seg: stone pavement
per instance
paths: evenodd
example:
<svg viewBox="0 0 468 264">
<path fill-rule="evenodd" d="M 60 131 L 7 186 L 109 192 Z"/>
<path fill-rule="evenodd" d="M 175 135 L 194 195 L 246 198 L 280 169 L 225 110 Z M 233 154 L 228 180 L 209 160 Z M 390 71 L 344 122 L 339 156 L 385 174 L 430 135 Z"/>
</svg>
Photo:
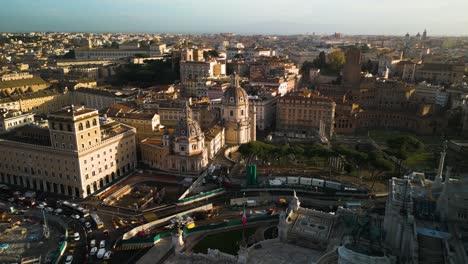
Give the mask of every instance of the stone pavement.
<svg viewBox="0 0 468 264">
<path fill-rule="evenodd" d="M 151 264 L 158 263 L 161 259 L 165 257 L 167 253 L 171 250 L 172 246 L 172 244 L 171 237 L 167 237 L 162 239 L 154 246 L 144 255 L 135 263 L 140 264 Z"/>
</svg>

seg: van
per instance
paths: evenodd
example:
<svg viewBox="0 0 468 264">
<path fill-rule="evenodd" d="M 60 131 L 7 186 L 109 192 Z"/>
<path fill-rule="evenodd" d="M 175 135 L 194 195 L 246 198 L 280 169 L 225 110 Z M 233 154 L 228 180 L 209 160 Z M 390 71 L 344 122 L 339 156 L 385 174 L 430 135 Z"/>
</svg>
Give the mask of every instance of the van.
<svg viewBox="0 0 468 264">
<path fill-rule="evenodd" d="M 106 252 L 106 249 L 104 248 L 100 248 L 97 253 L 96 256 L 98 259 L 104 258 L 103 257 Z"/>
</svg>

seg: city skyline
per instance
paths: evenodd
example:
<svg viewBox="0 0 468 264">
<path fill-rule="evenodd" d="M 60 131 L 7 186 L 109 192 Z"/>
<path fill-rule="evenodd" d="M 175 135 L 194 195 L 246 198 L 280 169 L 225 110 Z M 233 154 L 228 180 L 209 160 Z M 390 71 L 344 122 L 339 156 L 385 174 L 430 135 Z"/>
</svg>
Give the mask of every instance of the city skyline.
<svg viewBox="0 0 468 264">
<path fill-rule="evenodd" d="M 329 34 L 335 32 L 341 32 L 347 34 L 376 35 L 403 35 L 408 32 L 413 35 L 427 28 L 430 35 L 451 36 L 468 35 L 468 30 L 463 26 L 468 24 L 468 18 L 463 15 L 463 11 L 468 9 L 468 2 L 460 0 L 438 1 L 426 1 L 418 0 L 407 2 L 400 0 L 382 2 L 377 5 L 369 0 L 348 1 L 336 0 L 326 2 L 297 0 L 288 2 L 276 1 L 258 1 L 254 3 L 244 0 L 219 3 L 213 0 L 205 0 L 196 4 L 185 0 L 177 0 L 169 2 L 157 2 L 148 0 L 126 1 L 120 0 L 114 1 L 106 0 L 98 1 L 86 0 L 78 2 L 63 2 L 55 0 L 34 1 L 28 0 L 19 0 L 4 3 L 0 15 L 0 31 L 5 32 L 55 31 L 64 32 L 134 32 L 157 33 L 163 32 L 174 33 L 208 33 L 231 32 L 239 34 Z"/>
</svg>

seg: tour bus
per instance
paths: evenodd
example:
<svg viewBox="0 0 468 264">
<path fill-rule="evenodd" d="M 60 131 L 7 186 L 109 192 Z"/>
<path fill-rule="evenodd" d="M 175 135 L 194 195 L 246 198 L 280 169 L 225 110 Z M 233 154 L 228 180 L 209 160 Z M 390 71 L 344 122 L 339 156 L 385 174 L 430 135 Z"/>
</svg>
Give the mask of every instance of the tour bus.
<svg viewBox="0 0 468 264">
<path fill-rule="evenodd" d="M 96 225 L 97 229 L 100 229 L 104 227 L 104 223 L 102 221 L 96 213 L 90 213 L 91 217 L 94 221 Z"/>
<path fill-rule="evenodd" d="M 86 218 L 89 214 L 89 210 L 82 207 L 74 203 L 71 203 L 67 201 L 63 201 L 62 203 L 61 201 L 62 208 L 72 213 L 73 214 L 77 214 L 81 217 L 79 218 Z"/>
</svg>

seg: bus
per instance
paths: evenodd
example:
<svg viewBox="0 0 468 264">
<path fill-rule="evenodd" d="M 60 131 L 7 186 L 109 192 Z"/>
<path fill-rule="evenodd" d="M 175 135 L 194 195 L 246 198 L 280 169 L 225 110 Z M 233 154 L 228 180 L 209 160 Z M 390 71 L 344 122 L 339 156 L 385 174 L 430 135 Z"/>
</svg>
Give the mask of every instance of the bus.
<svg viewBox="0 0 468 264">
<path fill-rule="evenodd" d="M 85 217 L 89 216 L 89 210 L 82 207 L 74 203 L 71 203 L 67 201 L 62 201 L 61 204 L 63 208 L 64 209 L 72 213 L 72 214 L 76 214 L 80 216 L 80 218 L 87 218 Z"/>
<path fill-rule="evenodd" d="M 104 228 L 104 223 L 102 221 L 96 213 L 90 213 L 91 217 L 95 223 L 98 230 L 99 229 Z"/>
</svg>

